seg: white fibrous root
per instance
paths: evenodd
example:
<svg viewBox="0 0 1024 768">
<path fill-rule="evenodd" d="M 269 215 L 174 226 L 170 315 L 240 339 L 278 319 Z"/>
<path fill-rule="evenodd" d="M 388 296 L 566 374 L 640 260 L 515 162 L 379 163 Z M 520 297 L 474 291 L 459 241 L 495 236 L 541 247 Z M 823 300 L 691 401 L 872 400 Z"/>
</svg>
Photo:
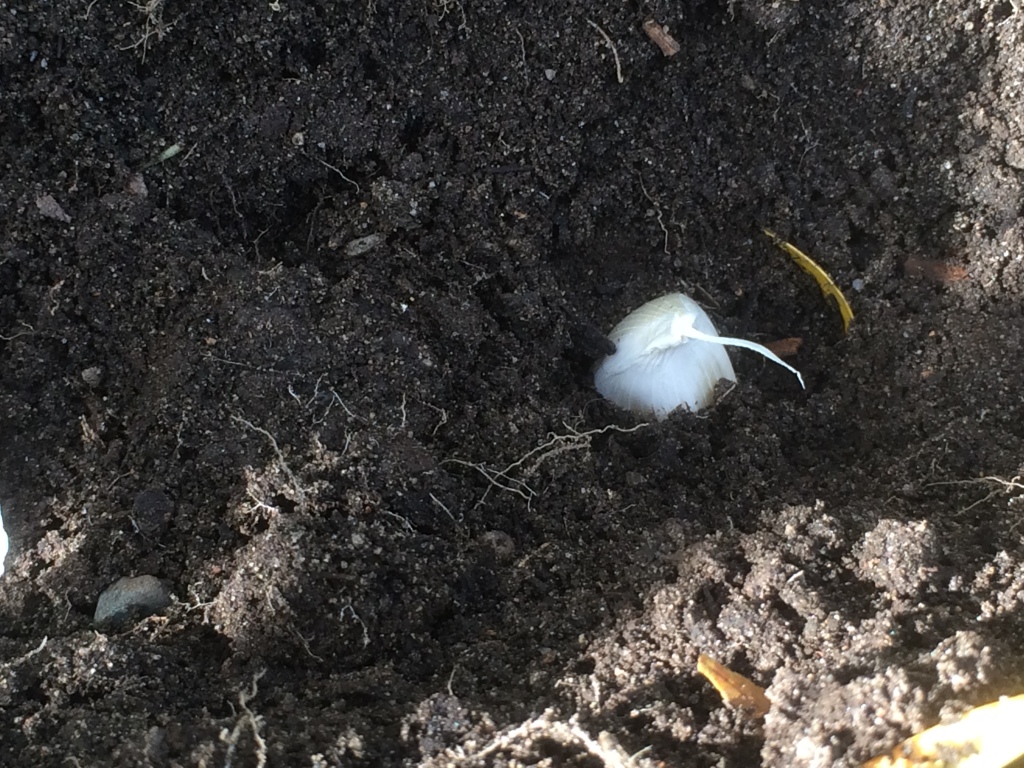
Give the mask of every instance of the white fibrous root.
<svg viewBox="0 0 1024 768">
<path fill-rule="evenodd" d="M 713 404 L 715 385 L 722 379 L 735 383 L 736 377 L 725 346 L 735 346 L 755 351 L 794 373 L 804 388 L 801 374 L 764 346 L 745 340 L 719 336 L 708 316 L 695 301 L 682 293 L 673 293 L 649 302 L 630 314 L 613 329 L 609 337 L 616 346 L 615 353 L 606 357 L 595 370 L 595 387 L 600 394 L 618 406 L 645 415 L 654 415 L 659 421 L 680 407 L 695 412 Z"/>
</svg>

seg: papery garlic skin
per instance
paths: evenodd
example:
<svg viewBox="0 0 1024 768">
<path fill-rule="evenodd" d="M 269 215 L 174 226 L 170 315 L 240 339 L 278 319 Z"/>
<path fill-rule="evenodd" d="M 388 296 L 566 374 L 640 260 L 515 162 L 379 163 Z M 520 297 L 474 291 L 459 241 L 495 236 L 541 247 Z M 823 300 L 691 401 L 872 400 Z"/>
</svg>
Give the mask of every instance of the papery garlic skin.
<svg viewBox="0 0 1024 768">
<path fill-rule="evenodd" d="M 609 336 L 616 346 L 616 352 L 603 360 L 595 371 L 595 387 L 600 394 L 620 407 L 662 420 L 679 407 L 695 412 L 713 404 L 715 386 L 721 378 L 735 383 L 736 377 L 725 347 L 734 346 L 755 351 L 795 374 L 803 388 L 804 384 L 801 374 L 764 346 L 745 340 L 719 336 L 708 316 L 697 303 L 683 294 L 675 293 L 650 301 L 629 315 L 613 329 Z"/>
<path fill-rule="evenodd" d="M 689 338 L 683 334 L 687 325 L 708 336 L 718 336 L 711 320 L 699 305 L 684 294 L 674 293 L 648 302 L 629 315 L 612 330 L 609 336 L 617 351 L 603 360 L 595 371 L 595 387 L 601 395 L 621 408 L 662 419 L 681 406 L 695 412 L 712 404 L 715 386 L 721 378 L 734 382 L 736 377 L 726 349 L 720 344 Z"/>
</svg>

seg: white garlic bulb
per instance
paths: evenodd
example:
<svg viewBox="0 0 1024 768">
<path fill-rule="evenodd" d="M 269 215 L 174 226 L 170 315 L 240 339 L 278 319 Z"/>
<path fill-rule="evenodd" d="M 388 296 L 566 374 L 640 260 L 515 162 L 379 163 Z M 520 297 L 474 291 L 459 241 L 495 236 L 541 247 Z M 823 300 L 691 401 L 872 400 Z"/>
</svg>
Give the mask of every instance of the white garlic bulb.
<svg viewBox="0 0 1024 768">
<path fill-rule="evenodd" d="M 737 380 L 725 346 L 736 346 L 756 351 L 793 372 L 804 387 L 801 374 L 765 347 L 746 340 L 720 337 L 707 315 L 695 301 L 681 293 L 673 293 L 648 302 L 629 315 L 612 330 L 609 336 L 617 351 L 603 360 L 595 370 L 595 387 L 600 394 L 620 407 L 645 415 L 652 414 L 659 420 L 680 407 L 696 412 L 712 404 L 715 386 L 720 379 Z"/>
</svg>

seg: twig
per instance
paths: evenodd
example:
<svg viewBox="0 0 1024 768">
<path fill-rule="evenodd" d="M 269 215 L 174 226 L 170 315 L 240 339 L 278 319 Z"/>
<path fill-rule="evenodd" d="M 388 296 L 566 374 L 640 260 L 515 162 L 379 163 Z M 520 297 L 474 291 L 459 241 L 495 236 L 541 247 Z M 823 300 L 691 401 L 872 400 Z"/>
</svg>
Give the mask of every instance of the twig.
<svg viewBox="0 0 1024 768">
<path fill-rule="evenodd" d="M 306 638 L 293 626 L 290 626 L 289 629 L 299 640 L 307 654 L 314 659 L 323 662 L 323 658 L 313 653 Z"/>
<path fill-rule="evenodd" d="M 616 46 L 608 34 L 603 29 L 590 19 L 586 19 L 587 23 L 597 31 L 603 38 L 613 53 L 616 69 L 617 80 L 619 84 L 624 83 L 621 64 Z"/>
<path fill-rule="evenodd" d="M 432 501 L 443 511 L 444 511 L 454 524 L 458 525 L 459 521 L 454 516 L 450 510 L 444 503 L 440 501 L 434 493 L 430 492 L 429 495 Z"/>
<path fill-rule="evenodd" d="M 362 643 L 364 648 L 370 644 L 370 638 L 367 626 L 355 610 L 351 603 L 349 603 L 342 607 L 338 619 L 343 620 L 347 613 L 362 627 Z"/>
<path fill-rule="evenodd" d="M 338 168 L 319 158 L 315 158 L 303 151 L 304 156 L 315 160 L 336 173 L 345 181 L 354 186 L 355 190 L 357 194 L 361 193 L 360 185 L 355 181 L 347 176 Z"/>
<path fill-rule="evenodd" d="M 679 44 L 665 28 L 652 18 L 643 23 L 642 28 L 648 36 L 659 48 L 666 57 L 671 57 L 679 53 L 681 49 Z"/>
<path fill-rule="evenodd" d="M 32 335 L 36 333 L 34 327 L 22 321 L 18 321 L 21 325 L 28 329 L 28 331 L 23 331 L 15 333 L 9 336 L 0 335 L 0 340 L 7 341 L 12 341 L 22 336 Z"/>
<path fill-rule="evenodd" d="M 407 518 L 401 516 L 396 513 L 386 509 L 380 509 L 379 511 L 383 516 L 391 517 L 399 521 L 401 525 L 407 533 L 415 533 L 416 529 Z"/>
<path fill-rule="evenodd" d="M 200 356 L 207 360 L 256 372 L 262 373 L 282 375 L 294 375 L 294 371 L 281 370 L 269 367 L 263 367 L 216 356 L 212 354 L 203 352 Z"/>
<path fill-rule="evenodd" d="M 524 76 L 528 76 L 528 69 L 526 56 L 525 43 L 524 37 L 517 26 L 514 30 L 519 39 L 521 59 L 524 70 Z"/>
<path fill-rule="evenodd" d="M 651 196 L 646 187 L 643 180 L 642 174 L 638 174 L 640 186 L 644 195 L 654 207 L 658 223 L 664 234 L 664 240 L 663 251 L 666 255 L 670 255 L 669 244 L 669 231 L 664 223 L 663 216 L 663 212 L 659 203 Z"/>
</svg>

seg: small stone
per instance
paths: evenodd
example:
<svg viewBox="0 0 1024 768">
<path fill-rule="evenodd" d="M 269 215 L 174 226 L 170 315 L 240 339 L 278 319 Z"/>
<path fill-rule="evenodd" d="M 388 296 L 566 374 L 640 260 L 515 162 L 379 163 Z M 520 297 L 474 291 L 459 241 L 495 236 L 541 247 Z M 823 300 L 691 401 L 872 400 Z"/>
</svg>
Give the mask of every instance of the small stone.
<svg viewBox="0 0 1024 768">
<path fill-rule="evenodd" d="M 72 220 L 52 195 L 47 194 L 36 198 L 36 204 L 40 212 L 43 216 L 57 220 L 69 224 Z"/>
<path fill-rule="evenodd" d="M 556 70 L 552 69 L 544 69 L 544 75 L 548 81 L 553 81 L 556 75 Z"/>
<path fill-rule="evenodd" d="M 81 374 L 83 380 L 89 387 L 96 387 L 101 384 L 103 376 L 103 370 L 98 366 L 91 366 L 91 367 L 84 369 Z"/>
<path fill-rule="evenodd" d="M 170 591 L 160 580 L 150 574 L 141 576 L 121 578 L 105 590 L 99 597 L 94 617 L 94 623 L 101 626 L 119 626 L 134 620 L 147 617 L 163 610 L 171 604 Z"/>
<path fill-rule="evenodd" d="M 1007 143 L 1005 155 L 1005 160 L 1008 165 L 1019 170 L 1024 170 L 1024 145 L 1018 139 L 1012 139 Z"/>
<path fill-rule="evenodd" d="M 136 496 L 133 505 L 132 519 L 140 534 L 148 538 L 160 538 L 166 531 L 174 511 L 174 503 L 161 489 L 147 489 Z"/>
<path fill-rule="evenodd" d="M 361 255 L 372 250 L 382 243 L 385 239 L 384 234 L 376 233 L 350 241 L 345 247 L 344 251 L 347 256 L 352 257 Z"/>
<path fill-rule="evenodd" d="M 625 476 L 626 483 L 632 487 L 638 487 L 644 484 L 645 480 L 643 475 L 635 471 L 629 470 Z"/>
<path fill-rule="evenodd" d="M 139 199 L 145 199 L 148 195 L 148 189 L 143 176 L 140 172 L 131 176 L 128 182 L 127 189 L 128 194 Z"/>
<path fill-rule="evenodd" d="M 492 552 L 496 562 L 499 564 L 507 564 L 513 559 L 515 552 L 515 544 L 512 538 L 507 534 L 501 531 L 495 530 L 491 530 L 480 535 L 477 540 L 478 545 L 484 549 L 488 549 Z"/>
<path fill-rule="evenodd" d="M 869 179 L 869 183 L 873 192 L 881 199 L 887 201 L 894 199 L 898 194 L 899 190 L 897 177 L 894 173 L 884 166 L 879 165 L 872 172 Z"/>
</svg>

